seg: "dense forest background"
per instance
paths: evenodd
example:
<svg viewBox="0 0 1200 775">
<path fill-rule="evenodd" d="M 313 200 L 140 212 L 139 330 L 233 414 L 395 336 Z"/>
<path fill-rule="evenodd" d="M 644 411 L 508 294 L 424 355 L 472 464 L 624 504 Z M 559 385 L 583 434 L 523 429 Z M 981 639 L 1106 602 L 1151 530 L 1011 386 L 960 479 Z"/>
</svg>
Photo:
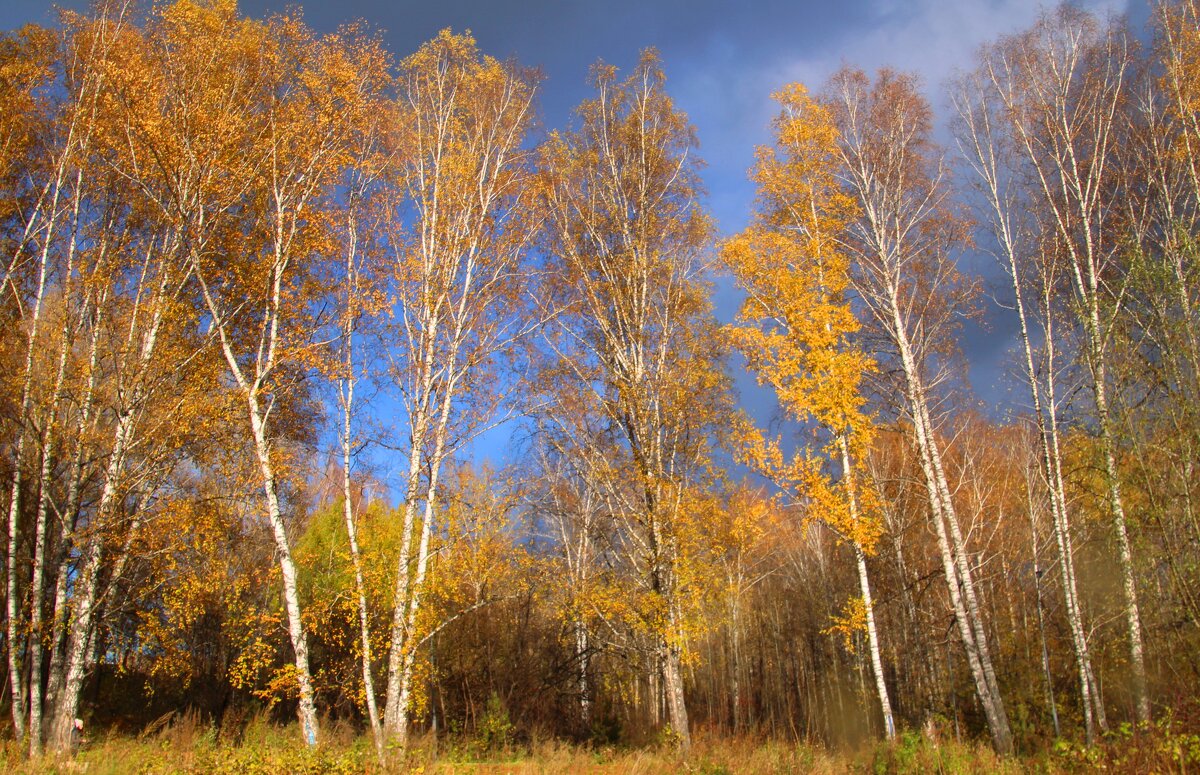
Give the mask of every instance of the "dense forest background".
<svg viewBox="0 0 1200 775">
<path fill-rule="evenodd" d="M 996 39 L 933 98 L 910 73 L 845 66 L 822 85 L 779 84 L 772 144 L 756 151 L 751 225 L 725 239 L 706 207 L 696 132 L 669 96 L 665 64 L 652 49 L 627 73 L 599 62 L 569 127 L 543 128 L 538 115 L 539 70 L 484 55 L 470 35 L 445 31 L 413 53 L 391 52 L 367 23 L 317 35 L 295 11 L 261 20 L 243 17 L 232 0 L 182 0 L 146 6 L 113 1 L 0 36 L 0 447 L 6 711 L 12 736 L 33 755 L 78 744 L 78 725 L 134 731 L 183 707 L 225 727 L 266 709 L 313 745 L 332 724 L 367 729 L 380 756 L 420 733 L 674 744 L 686 750 L 695 731 L 847 745 L 921 728 L 929 737 L 986 738 L 1001 755 L 1171 720 L 1196 726 L 1200 680 L 1200 479 L 1200 6 L 1193 0 L 1155 4 L 1146 31 L 1069 6 L 1045 11 L 1028 30 Z M 961 326 L 979 315 L 987 293 L 1003 300 L 1014 327 L 1011 411 L 984 411 L 970 389 Z M 771 422 L 756 423 L 732 386 L 743 368 L 774 396 Z M 735 284 L 744 301 L 732 322 L 713 315 L 713 283 Z M 511 436 L 503 466 L 472 453 L 477 438 Z M 953 106 L 948 143 L 937 142 L 930 99 Z M 970 252 L 989 255 L 998 285 L 962 269 Z"/>
</svg>

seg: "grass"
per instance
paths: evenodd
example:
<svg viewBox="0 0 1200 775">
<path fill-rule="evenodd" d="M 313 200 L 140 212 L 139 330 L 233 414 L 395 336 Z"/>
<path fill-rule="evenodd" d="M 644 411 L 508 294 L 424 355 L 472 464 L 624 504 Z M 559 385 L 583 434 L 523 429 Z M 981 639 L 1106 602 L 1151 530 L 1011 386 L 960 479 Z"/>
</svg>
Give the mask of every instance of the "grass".
<svg viewBox="0 0 1200 775">
<path fill-rule="evenodd" d="M 1118 729 L 1099 746 L 1088 748 L 1063 742 L 1036 754 L 1004 759 L 996 756 L 986 744 L 933 740 L 918 732 L 905 732 L 895 741 L 848 752 L 829 751 L 818 746 L 752 738 L 716 738 L 699 734 L 688 756 L 668 746 L 631 747 L 578 745 L 551 739 L 488 748 L 475 739 L 415 740 L 405 755 L 393 751 L 387 765 L 377 763 L 370 740 L 346 725 L 327 725 L 321 745 L 311 750 L 302 745 L 296 726 L 278 726 L 259 715 L 234 732 L 226 733 L 190 714 L 162 718 L 137 736 L 113 733 L 87 743 L 75 757 L 46 756 L 30 762 L 11 739 L 0 746 L 0 770 L 13 773 L 87 773 L 91 775 L 124 775 L 131 773 L 409 773 L 424 775 L 548 775 L 584 773 L 731 775 L 735 773 L 857 773 L 884 775 L 891 773 L 941 773 L 952 774 L 1037 772 L 1051 774 L 1101 771 L 1179 773 L 1200 772 L 1200 736 L 1182 733 L 1165 723 L 1139 733 L 1127 727 Z"/>
</svg>

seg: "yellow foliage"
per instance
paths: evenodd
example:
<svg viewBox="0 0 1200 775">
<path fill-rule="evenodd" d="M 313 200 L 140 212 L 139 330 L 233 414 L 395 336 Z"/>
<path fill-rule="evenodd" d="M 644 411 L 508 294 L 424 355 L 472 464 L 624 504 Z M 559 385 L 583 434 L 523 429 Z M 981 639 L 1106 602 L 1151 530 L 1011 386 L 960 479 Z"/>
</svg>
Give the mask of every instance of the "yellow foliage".
<svg viewBox="0 0 1200 775">
<path fill-rule="evenodd" d="M 870 518 L 874 497 L 852 464 L 869 446 L 874 431 L 861 383 L 876 364 L 852 340 L 859 327 L 848 298 L 850 260 L 840 246 L 848 225 L 856 216 L 856 204 L 838 186 L 837 132 L 830 110 L 810 97 L 802 85 L 792 83 L 774 96 L 783 108 L 774 122 L 776 146 L 758 149 L 752 179 L 759 185 L 755 223 L 723 245 L 722 258 L 748 296 L 728 334 L 761 383 L 772 387 L 784 411 L 803 427 L 812 426 L 814 437 L 825 437 L 820 449 L 801 450 L 787 458 L 778 440 L 768 439 L 758 429 L 742 428 L 738 435 L 743 460 L 784 489 L 804 498 L 809 516 L 823 521 L 842 537 L 870 551 L 879 536 L 879 521 Z M 841 470 L 837 482 L 831 468 Z"/>
<path fill-rule="evenodd" d="M 821 631 L 824 635 L 842 635 L 847 649 L 851 654 L 855 652 L 854 639 L 857 633 L 865 632 L 867 628 L 867 615 L 865 603 L 863 597 L 855 597 L 849 599 L 843 607 L 842 612 L 831 617 L 831 625 Z"/>
</svg>

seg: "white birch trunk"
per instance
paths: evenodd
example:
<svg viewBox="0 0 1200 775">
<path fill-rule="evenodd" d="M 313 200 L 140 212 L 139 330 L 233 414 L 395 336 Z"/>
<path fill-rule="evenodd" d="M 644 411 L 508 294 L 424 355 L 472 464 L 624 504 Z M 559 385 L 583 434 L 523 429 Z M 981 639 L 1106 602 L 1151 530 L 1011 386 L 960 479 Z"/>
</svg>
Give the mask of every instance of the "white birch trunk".
<svg viewBox="0 0 1200 775">
<path fill-rule="evenodd" d="M 46 240 L 41 251 L 37 286 L 28 325 L 21 394 L 21 404 L 17 430 L 18 437 L 14 456 L 13 477 L 8 510 L 7 577 L 7 630 L 6 634 L 9 678 L 11 694 L 11 713 L 15 738 L 22 742 L 26 733 L 25 716 L 25 696 L 22 666 L 19 653 L 21 615 L 19 577 L 19 561 L 20 519 L 23 476 L 28 430 L 33 404 L 34 359 L 49 271 L 50 249 L 55 221 L 53 217 L 47 227 Z M 56 186 L 51 207 L 56 209 L 60 187 Z"/>
<path fill-rule="evenodd" d="M 82 484 L 84 468 L 85 438 L 95 427 L 93 416 L 99 344 L 106 293 L 102 291 L 97 307 L 96 318 L 93 322 L 90 340 L 87 376 L 75 435 L 76 447 L 68 479 L 67 497 L 58 539 L 57 571 L 51 621 L 51 653 L 47 691 L 45 701 L 52 707 L 56 704 L 64 682 L 63 669 L 63 657 L 66 646 L 68 619 L 68 584 L 71 566 L 70 549 L 78 519 L 82 495 Z"/>
<path fill-rule="evenodd" d="M 1123 195 L 1112 172 L 1126 79 L 1132 61 L 1129 43 L 1123 31 L 1114 27 L 1101 28 L 1079 13 L 1064 10 L 1040 19 L 1033 42 L 1046 50 L 1014 52 L 1014 60 L 1003 59 L 987 71 L 999 98 L 1009 110 L 1018 102 L 1040 105 L 1031 118 L 1026 110 L 1013 110 L 1011 126 L 1007 128 L 1033 173 L 1034 196 L 1067 255 L 1079 309 L 1079 321 L 1085 333 L 1084 352 L 1089 371 L 1105 465 L 1105 475 L 1120 563 L 1137 721 L 1147 723 L 1151 718 L 1136 584 L 1107 399 L 1107 330 L 1101 321 L 1100 273 L 1121 249 L 1115 238 L 1107 233 L 1118 204 L 1109 198 Z M 1083 92 L 1072 86 L 1084 68 L 1090 71 Z M 1123 294 L 1109 290 L 1119 311 Z"/>
<path fill-rule="evenodd" d="M 369 721 L 378 760 L 383 763 L 385 741 L 379 715 L 373 677 L 369 613 L 354 511 L 351 474 L 353 435 L 353 414 L 356 383 L 354 353 L 354 332 L 359 317 L 358 300 L 359 284 L 357 219 L 354 211 L 361 189 L 351 191 L 347 220 L 348 244 L 346 266 L 346 307 L 343 311 L 343 375 L 338 381 L 338 396 L 342 414 L 341 437 L 343 473 L 343 514 L 355 577 L 355 586 L 359 615 L 363 683 Z"/>
<path fill-rule="evenodd" d="M 88 665 L 89 645 L 94 628 L 93 618 L 103 559 L 103 534 L 117 498 L 117 490 L 131 433 L 132 416 L 124 411 L 118 418 L 114 432 L 114 443 L 106 470 L 100 498 L 89 526 L 94 534 L 88 548 L 85 562 L 78 571 L 73 610 L 67 634 L 67 642 L 61 690 L 57 691 L 57 698 L 50 738 L 52 747 L 59 752 L 71 751 L 74 718 L 78 715 L 79 700 Z"/>
<path fill-rule="evenodd" d="M 590 654 L 589 637 L 587 627 L 582 618 L 578 617 L 573 621 L 574 635 L 574 642 L 577 664 L 577 673 L 576 682 L 581 718 L 585 726 L 590 725 L 592 718 L 592 707 L 589 670 Z"/>
<path fill-rule="evenodd" d="M 419 496 L 421 448 L 415 425 L 410 456 L 402 530 L 401 549 L 397 564 L 397 577 L 393 600 L 393 616 L 389 644 L 389 656 L 384 725 L 388 738 L 401 738 L 407 732 L 401 728 L 406 724 L 406 718 L 401 715 L 401 690 L 407 635 L 407 614 L 411 583 L 410 575 L 413 546 L 413 534 L 417 512 L 417 500 Z"/>
<path fill-rule="evenodd" d="M 349 338 L 352 334 L 347 330 L 347 366 L 351 370 L 340 386 L 343 415 L 342 436 L 343 474 L 343 511 L 355 577 L 355 587 L 358 605 L 362 656 L 362 673 L 369 721 L 378 759 L 382 760 L 384 753 L 384 737 L 378 710 L 372 671 L 372 654 L 367 599 L 353 505 L 351 479 L 352 449 L 352 412 L 355 383 Z"/>
<path fill-rule="evenodd" d="M 35 542 L 30 590 L 30 620 L 28 647 L 30 661 L 29 694 L 29 751 L 31 758 L 40 755 L 42 748 L 42 728 L 43 616 L 45 589 L 45 570 L 47 546 L 47 522 L 55 439 L 54 431 L 58 421 L 58 413 L 65 376 L 69 350 L 69 325 L 65 322 L 61 333 L 62 339 L 53 395 L 44 422 L 41 454 L 42 460 L 39 476 L 39 493 L 35 524 Z"/>
<path fill-rule="evenodd" d="M 1023 351 L 1025 376 L 1030 392 L 1039 448 L 1042 473 L 1049 497 L 1067 615 L 1080 681 L 1080 693 L 1088 745 L 1095 741 L 1095 724 L 1107 730 L 1103 705 L 1091 690 L 1094 683 L 1089 650 L 1080 610 L 1066 497 L 1062 483 L 1053 383 L 1055 369 L 1052 313 L 1048 301 L 1053 295 L 1053 283 L 1044 267 L 1042 274 L 1043 295 L 1047 300 L 1043 325 L 1045 334 L 1048 401 L 1044 407 L 1033 351 L 1018 261 L 1021 239 L 1022 206 L 1009 191 L 1002 164 L 1009 162 L 1005 149 L 996 136 L 984 81 L 977 78 L 965 78 L 955 100 L 966 129 L 959 141 L 965 146 L 982 188 L 988 206 L 991 229 L 1000 249 L 999 258 L 1011 282 Z M 1051 688 L 1051 702 L 1057 734 L 1058 720 Z M 1038 582 L 1039 624 L 1041 628 L 1041 586 Z"/>
<path fill-rule="evenodd" d="M 859 540 L 856 536 L 853 541 L 853 547 L 860 590 L 864 605 L 871 665 L 875 680 L 877 697 L 884 723 L 886 739 L 893 740 L 896 732 L 894 716 L 883 670 L 879 638 L 875 619 L 873 599 L 870 586 L 865 553 Z M 857 524 L 859 520 L 859 508 L 855 476 L 850 455 L 849 445 L 844 435 L 839 435 L 838 442 L 844 477 L 846 478 L 849 507 L 852 522 Z"/>
<path fill-rule="evenodd" d="M 250 420 L 261 474 L 268 513 L 280 565 L 289 636 L 294 653 L 299 692 L 298 713 L 304 740 L 308 746 L 316 746 L 319 733 L 309 663 L 306 634 L 303 627 L 297 584 L 297 575 L 278 498 L 274 468 L 270 453 L 270 443 L 266 436 L 262 412 L 256 392 L 250 392 L 247 397 Z"/>
<path fill-rule="evenodd" d="M 407 744 L 413 673 L 418 654 L 417 622 L 430 560 L 430 544 L 436 507 L 437 489 L 441 466 L 445 458 L 445 449 L 455 381 L 454 373 L 455 359 L 453 354 L 447 367 L 449 382 L 444 391 L 438 424 L 435 430 L 434 448 L 429 458 L 429 477 L 415 574 L 405 602 L 405 642 L 402 647 L 395 703 L 395 725 L 391 732 L 403 749 Z M 393 711 L 393 701 L 389 696 L 388 711 Z"/>
<path fill-rule="evenodd" d="M 947 485 L 937 449 L 920 380 L 897 303 L 896 294 L 890 295 L 895 337 L 907 383 L 908 401 L 938 540 L 948 590 L 979 699 L 986 715 L 995 747 L 1002 753 L 1012 753 L 1012 736 L 988 650 L 968 561 Z"/>
<path fill-rule="evenodd" d="M 682 668 L 682 647 L 665 639 L 663 643 L 662 670 L 663 687 L 666 697 L 668 718 L 672 731 L 677 738 L 681 749 L 685 752 L 690 751 L 691 743 L 689 720 L 684 693 L 684 680 Z M 673 615 L 673 620 L 677 617 Z"/>
</svg>

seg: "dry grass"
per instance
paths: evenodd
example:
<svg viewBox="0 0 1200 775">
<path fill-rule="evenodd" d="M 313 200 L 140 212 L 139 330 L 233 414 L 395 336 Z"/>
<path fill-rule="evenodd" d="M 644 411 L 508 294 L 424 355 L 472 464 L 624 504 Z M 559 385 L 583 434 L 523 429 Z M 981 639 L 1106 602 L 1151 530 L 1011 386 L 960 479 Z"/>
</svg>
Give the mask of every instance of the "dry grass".
<svg viewBox="0 0 1200 775">
<path fill-rule="evenodd" d="M 305 749 L 294 726 L 280 727 L 259 715 L 223 733 L 191 713 L 159 719 L 137 736 L 113 734 L 88 742 L 75 758 L 47 756 L 35 761 L 25 760 L 16 744 L 9 740 L 0 747 L 0 771 L 15 773 L 87 773 L 91 775 L 157 773 L 411 773 L 425 775 L 549 775 L 618 773 L 631 775 L 771 773 L 950 773 L 1089 772 L 1101 769 L 1112 772 L 1187 772 L 1200 764 L 1200 738 L 1162 730 L 1114 737 L 1096 749 L 1059 744 L 1054 750 L 1018 759 L 1000 759 L 984 744 L 949 742 L 934 743 L 918 733 L 905 733 L 895 744 L 881 744 L 854 752 L 832 752 L 818 747 L 745 737 L 733 739 L 698 736 L 688 756 L 666 746 L 637 748 L 581 746 L 558 740 L 536 740 L 528 745 L 481 752 L 477 741 L 416 740 L 403 758 L 395 751 L 386 766 L 376 762 L 371 742 L 346 725 L 326 725 L 321 747 Z"/>
</svg>

